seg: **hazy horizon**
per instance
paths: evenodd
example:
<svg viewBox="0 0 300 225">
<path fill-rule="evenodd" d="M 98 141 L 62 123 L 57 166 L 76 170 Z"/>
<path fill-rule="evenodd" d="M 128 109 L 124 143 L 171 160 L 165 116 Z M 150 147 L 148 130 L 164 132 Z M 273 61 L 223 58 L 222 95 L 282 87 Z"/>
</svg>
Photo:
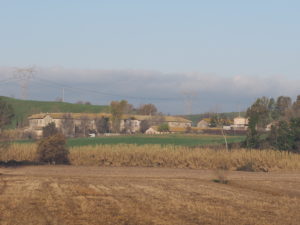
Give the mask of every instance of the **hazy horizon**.
<svg viewBox="0 0 300 225">
<path fill-rule="evenodd" d="M 53 100 L 62 96 L 62 88 L 65 87 L 65 102 L 89 101 L 95 104 L 107 104 L 111 101 L 125 99 L 136 106 L 146 103 L 155 103 L 161 112 L 173 114 L 198 113 L 215 110 L 224 111 L 238 111 L 246 109 L 255 99 L 262 96 L 273 97 L 288 95 L 294 99 L 299 94 L 300 74 L 299 64 L 300 54 L 300 2 L 295 0 L 282 1 L 275 0 L 243 2 L 235 0 L 223 1 L 187 1 L 173 0 L 159 1 L 155 0 L 150 2 L 134 0 L 122 1 L 98 1 L 92 0 L 87 2 L 76 0 L 71 2 L 54 0 L 50 1 L 27 0 L 29 1 L 1 1 L 0 16 L 1 39 L 0 46 L 0 82 L 14 76 L 14 67 L 36 66 L 35 78 L 29 82 L 28 99 L 39 100 Z M 20 97 L 20 88 L 16 80 L 0 83 L 0 95 Z"/>
</svg>

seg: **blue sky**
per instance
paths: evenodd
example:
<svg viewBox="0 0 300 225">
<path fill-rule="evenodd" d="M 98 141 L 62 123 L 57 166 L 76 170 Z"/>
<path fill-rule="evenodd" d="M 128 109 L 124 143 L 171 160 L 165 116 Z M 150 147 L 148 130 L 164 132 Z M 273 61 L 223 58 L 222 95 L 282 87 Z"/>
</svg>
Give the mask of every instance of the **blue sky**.
<svg viewBox="0 0 300 225">
<path fill-rule="evenodd" d="M 263 77 L 267 79 L 283 77 L 292 81 L 298 81 L 300 77 L 299 61 L 300 57 L 300 1 L 278 0 L 227 1 L 175 0 L 125 0 L 90 1 L 74 0 L 25 0 L 0 0 L 0 67 L 9 67 L 35 65 L 42 68 L 67 68 L 69 72 L 60 74 L 65 78 L 72 78 L 70 71 L 79 70 L 92 70 L 127 71 L 151 71 L 159 76 L 163 74 L 184 74 L 189 73 L 232 79 L 237 76 L 242 76 L 245 80 L 254 78 Z M 257 93 L 278 95 L 287 93 L 287 89 L 277 93 Z M 50 80 L 52 75 L 47 73 Z M 58 79 L 54 74 L 52 78 Z"/>
</svg>

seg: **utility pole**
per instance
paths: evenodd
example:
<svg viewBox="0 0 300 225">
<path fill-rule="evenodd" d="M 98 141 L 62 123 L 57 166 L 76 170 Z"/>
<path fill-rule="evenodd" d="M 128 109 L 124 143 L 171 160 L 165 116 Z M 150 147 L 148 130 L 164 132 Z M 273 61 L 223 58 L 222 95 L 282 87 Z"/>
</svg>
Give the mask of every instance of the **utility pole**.
<svg viewBox="0 0 300 225">
<path fill-rule="evenodd" d="M 183 91 L 182 94 L 184 95 L 184 99 L 185 111 L 188 115 L 191 115 L 193 112 L 193 102 L 194 98 L 197 94 L 196 95 L 196 91 L 188 90 L 187 91 Z"/>
<path fill-rule="evenodd" d="M 65 88 L 63 86 L 62 91 L 62 102 L 65 102 Z"/>
</svg>

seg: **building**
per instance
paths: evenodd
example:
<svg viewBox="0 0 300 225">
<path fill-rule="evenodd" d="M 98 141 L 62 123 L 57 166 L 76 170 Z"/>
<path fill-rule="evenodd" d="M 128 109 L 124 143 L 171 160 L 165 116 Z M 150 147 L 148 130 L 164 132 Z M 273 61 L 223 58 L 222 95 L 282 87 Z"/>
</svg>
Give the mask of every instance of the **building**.
<svg viewBox="0 0 300 225">
<path fill-rule="evenodd" d="M 145 134 L 153 135 L 154 134 L 159 134 L 161 133 L 154 128 L 155 127 L 150 127 L 150 128 L 146 130 Z"/>
<path fill-rule="evenodd" d="M 29 121 L 29 126 L 28 130 L 32 131 L 38 137 L 42 136 L 43 127 L 47 126 L 50 123 L 54 122 L 56 127 L 62 131 L 65 135 L 70 136 L 75 136 L 79 134 L 86 136 L 90 135 L 92 133 L 98 133 L 99 131 L 97 123 L 100 119 L 106 119 L 108 128 L 107 131 L 101 133 L 106 133 L 112 130 L 111 127 L 112 127 L 111 120 L 112 115 L 107 113 L 43 113 L 31 115 L 28 119 Z M 120 132 L 125 133 L 136 133 L 140 132 L 140 127 L 143 120 L 151 121 L 151 125 L 159 125 L 163 123 L 167 123 L 170 128 L 176 127 L 183 128 L 191 127 L 192 123 L 190 120 L 185 119 L 181 117 L 171 116 L 157 116 L 135 115 L 123 115 L 120 124 Z"/>
<path fill-rule="evenodd" d="M 234 118 L 234 124 L 232 126 L 233 129 L 236 130 L 247 130 L 248 126 L 248 122 L 249 122 L 248 118 L 241 117 L 238 117 Z"/>
<path fill-rule="evenodd" d="M 209 127 L 209 122 L 206 120 L 203 119 L 197 123 L 197 127 L 203 129 L 205 129 Z"/>
</svg>

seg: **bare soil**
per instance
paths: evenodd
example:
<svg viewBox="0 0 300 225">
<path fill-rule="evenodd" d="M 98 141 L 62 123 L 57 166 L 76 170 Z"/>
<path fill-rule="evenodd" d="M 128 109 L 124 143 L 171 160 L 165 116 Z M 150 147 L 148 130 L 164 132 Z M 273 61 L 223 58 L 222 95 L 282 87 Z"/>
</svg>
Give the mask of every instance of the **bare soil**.
<svg viewBox="0 0 300 225">
<path fill-rule="evenodd" d="M 245 225 L 255 224 L 260 225 L 269 224 L 287 225 L 300 224 L 300 172 L 271 172 L 267 173 L 247 172 L 228 172 L 221 175 L 228 180 L 227 184 L 218 183 L 211 181 L 219 178 L 221 174 L 214 171 L 210 171 L 187 169 L 100 167 L 48 166 L 29 166 L 17 168 L 0 168 L 0 225 L 30 224 L 47 225 L 94 225 L 142 225 L 150 224 L 172 225 L 207 224 L 214 225 L 231 224 Z"/>
</svg>

